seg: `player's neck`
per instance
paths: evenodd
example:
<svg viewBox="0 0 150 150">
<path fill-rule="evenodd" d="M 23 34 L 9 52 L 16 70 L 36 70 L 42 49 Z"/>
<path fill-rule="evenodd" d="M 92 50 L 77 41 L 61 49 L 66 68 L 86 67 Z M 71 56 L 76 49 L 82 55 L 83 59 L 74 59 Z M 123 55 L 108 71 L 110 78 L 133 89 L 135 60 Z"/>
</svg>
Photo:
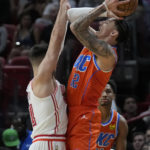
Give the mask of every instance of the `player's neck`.
<svg viewBox="0 0 150 150">
<path fill-rule="evenodd" d="M 110 119 L 111 115 L 111 111 L 112 113 L 111 108 L 105 107 L 101 107 L 99 108 L 101 112 L 101 116 L 102 120 L 101 119 L 102 123 L 108 122 L 107 121 Z"/>
<path fill-rule="evenodd" d="M 34 66 L 33 69 L 34 77 L 37 75 L 38 71 L 38 67 Z"/>
</svg>

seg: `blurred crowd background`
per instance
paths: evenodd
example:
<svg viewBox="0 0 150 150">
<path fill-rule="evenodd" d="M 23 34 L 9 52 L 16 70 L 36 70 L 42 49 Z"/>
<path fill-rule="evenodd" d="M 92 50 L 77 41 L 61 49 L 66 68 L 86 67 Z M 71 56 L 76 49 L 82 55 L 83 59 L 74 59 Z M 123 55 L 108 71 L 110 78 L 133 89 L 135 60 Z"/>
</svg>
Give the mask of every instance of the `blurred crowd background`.
<svg viewBox="0 0 150 150">
<path fill-rule="evenodd" d="M 26 93 L 26 89 L 27 85 L 32 78 L 32 69 L 28 57 L 28 53 L 33 45 L 41 43 L 49 43 L 50 35 L 55 21 L 59 6 L 58 0 L 0 0 L 0 102 L 0 150 L 27 150 L 29 147 L 32 141 L 30 137 L 32 130 L 28 109 L 28 105 Z M 114 102 L 114 108 L 127 119 L 129 128 L 128 139 L 128 150 L 150 150 L 150 0 L 139 0 L 138 8 L 134 14 L 126 18 L 131 28 L 129 39 L 125 43 L 118 45 L 119 61 L 113 73 L 112 77 L 117 87 L 116 98 Z M 68 28 L 64 48 L 59 60 L 56 72 L 56 78 L 63 84 L 67 85 L 68 77 L 74 62 L 83 47 L 71 32 L 69 26 Z M 102 3 L 104 0 L 70 0 L 71 6 L 74 7 L 94 7 Z M 97 25 L 95 21 L 92 26 L 96 28 Z"/>
</svg>

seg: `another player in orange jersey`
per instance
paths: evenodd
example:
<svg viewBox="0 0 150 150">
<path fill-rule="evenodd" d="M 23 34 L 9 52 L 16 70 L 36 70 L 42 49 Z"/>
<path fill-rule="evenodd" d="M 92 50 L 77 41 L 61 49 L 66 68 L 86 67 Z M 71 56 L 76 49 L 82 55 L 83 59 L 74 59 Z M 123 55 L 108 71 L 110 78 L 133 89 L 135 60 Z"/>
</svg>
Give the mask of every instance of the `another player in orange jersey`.
<svg viewBox="0 0 150 150">
<path fill-rule="evenodd" d="M 107 84 L 102 94 L 101 98 L 99 98 L 99 109 L 101 112 L 101 119 L 102 117 L 101 124 L 101 129 L 97 142 L 97 149 L 95 150 L 110 150 L 114 144 L 115 149 L 118 150 L 126 150 L 127 138 L 128 128 L 127 123 L 123 116 L 122 116 L 117 112 L 116 111 L 111 109 L 112 101 L 115 95 L 116 91 L 114 83 L 113 83 L 111 79 Z"/>
<path fill-rule="evenodd" d="M 116 45 L 120 42 L 126 39 L 128 31 L 128 26 L 126 22 L 122 20 L 116 20 L 119 18 L 113 14 L 112 11 L 122 15 L 124 13 L 117 10 L 117 5 L 128 3 L 128 0 L 124 1 L 112 0 L 106 0 L 103 4 L 93 9 L 82 11 L 82 8 L 69 9 L 68 14 L 69 19 L 71 22 L 71 29 L 80 42 L 85 46 L 81 53 L 77 59 L 73 67 L 71 74 L 69 78 L 67 90 L 67 101 L 69 112 L 69 122 L 67 132 L 67 150 L 96 150 L 96 142 L 100 132 L 100 127 L 99 125 L 101 121 L 100 111 L 98 109 L 98 100 L 110 77 L 117 60 L 117 56 Z M 97 31 L 90 27 L 90 25 L 96 18 L 106 12 L 110 17 L 115 16 L 115 17 L 99 23 L 99 30 Z"/>
</svg>

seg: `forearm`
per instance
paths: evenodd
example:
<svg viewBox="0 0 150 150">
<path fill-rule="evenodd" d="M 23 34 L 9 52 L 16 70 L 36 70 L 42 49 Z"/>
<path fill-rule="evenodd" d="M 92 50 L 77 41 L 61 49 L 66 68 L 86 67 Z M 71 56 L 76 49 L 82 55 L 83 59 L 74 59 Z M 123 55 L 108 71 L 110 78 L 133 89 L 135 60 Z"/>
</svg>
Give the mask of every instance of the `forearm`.
<svg viewBox="0 0 150 150">
<path fill-rule="evenodd" d="M 90 14 L 88 13 L 94 9 L 95 8 L 89 7 L 83 7 L 79 8 L 72 8 L 67 11 L 67 15 L 69 20 L 71 23 L 81 16 L 86 16 L 84 15 Z M 99 15 L 98 17 L 107 17 L 107 13 L 105 10 L 105 12 Z"/>
<path fill-rule="evenodd" d="M 60 9 L 58 13 L 56 21 L 52 31 L 50 40 L 48 49 L 44 59 L 40 65 L 39 70 L 39 72 L 48 72 L 48 79 L 50 75 L 49 74 L 53 73 L 56 68 L 56 66 L 58 61 L 59 55 L 62 49 L 63 49 L 64 41 L 66 33 L 67 25 L 67 14 L 64 9 L 62 10 Z"/>
<path fill-rule="evenodd" d="M 106 9 L 104 5 L 103 4 L 99 6 L 88 12 L 88 14 L 86 14 L 82 15 L 73 22 L 71 24 L 73 30 L 77 32 L 79 32 L 87 29 L 91 24 L 97 17 L 107 11 L 106 10 Z"/>
<path fill-rule="evenodd" d="M 61 51 L 63 48 L 65 38 L 67 27 L 68 22 L 67 19 L 67 15 L 61 12 L 63 11 L 60 10 L 57 17 L 54 27 L 52 32 L 50 41 L 47 55 L 50 59 L 51 56 L 54 56 L 55 58 L 59 57 L 59 55 Z"/>
</svg>

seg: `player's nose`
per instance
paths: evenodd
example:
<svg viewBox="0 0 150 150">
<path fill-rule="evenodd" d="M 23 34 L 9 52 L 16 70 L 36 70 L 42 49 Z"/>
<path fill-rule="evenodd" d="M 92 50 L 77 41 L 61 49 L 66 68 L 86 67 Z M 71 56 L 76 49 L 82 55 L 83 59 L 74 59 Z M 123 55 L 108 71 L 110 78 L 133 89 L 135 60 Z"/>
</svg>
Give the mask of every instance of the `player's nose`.
<svg viewBox="0 0 150 150">
<path fill-rule="evenodd" d="M 103 93 L 103 97 L 107 96 L 107 94 L 105 90 Z"/>
</svg>

